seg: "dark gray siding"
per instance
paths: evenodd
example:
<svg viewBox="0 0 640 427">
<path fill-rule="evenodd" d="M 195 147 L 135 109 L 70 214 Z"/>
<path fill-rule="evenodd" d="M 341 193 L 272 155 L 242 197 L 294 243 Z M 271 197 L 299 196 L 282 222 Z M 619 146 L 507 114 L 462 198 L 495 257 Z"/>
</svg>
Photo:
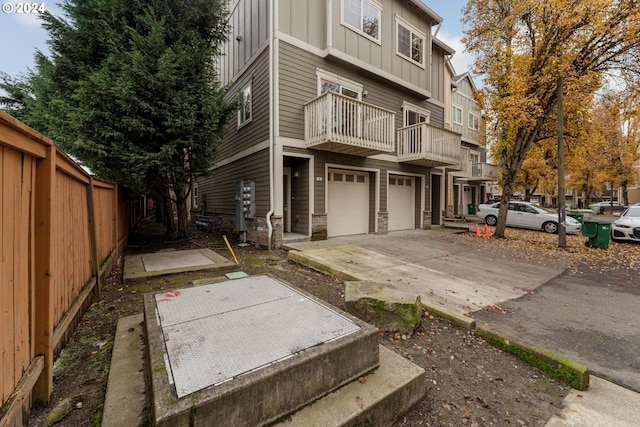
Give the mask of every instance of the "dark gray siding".
<svg viewBox="0 0 640 427">
<path fill-rule="evenodd" d="M 291 232 L 307 235 L 309 232 L 310 211 L 309 208 L 310 195 L 309 190 L 309 182 L 314 179 L 310 169 L 308 158 L 289 157 L 285 154 L 283 161 L 283 166 L 291 169 L 292 174 L 297 173 L 299 176 L 291 178 L 291 199 L 289 208 L 291 215 Z"/>
<path fill-rule="evenodd" d="M 319 68 L 341 76 L 362 84 L 367 93 L 363 101 L 396 112 L 396 129 L 403 127 L 401 106 L 403 101 L 408 101 L 431 111 L 431 123 L 436 126 L 444 127 L 444 109 L 428 102 L 405 91 L 399 86 L 394 85 L 374 75 L 341 62 L 327 60 L 283 42 L 280 45 L 280 68 L 279 72 L 280 92 L 280 136 L 300 139 L 304 139 L 304 104 L 317 97 L 317 84 L 316 69 Z"/>
<path fill-rule="evenodd" d="M 270 210 L 269 191 L 269 150 L 265 149 L 257 153 L 213 170 L 209 176 L 198 180 L 199 193 L 202 202 L 206 202 L 206 211 L 210 213 L 216 213 L 235 214 L 235 195 L 237 182 L 241 180 L 253 180 L 256 185 L 256 216 L 264 216 Z"/>
<path fill-rule="evenodd" d="M 248 82 L 252 83 L 252 120 L 238 129 L 237 114 L 231 118 L 225 139 L 218 150 L 218 159 L 224 159 L 261 142 L 268 140 L 269 130 L 269 82 L 268 59 L 268 50 L 265 50 L 252 65 L 233 85 L 230 89 L 230 95 L 236 95 Z"/>
</svg>

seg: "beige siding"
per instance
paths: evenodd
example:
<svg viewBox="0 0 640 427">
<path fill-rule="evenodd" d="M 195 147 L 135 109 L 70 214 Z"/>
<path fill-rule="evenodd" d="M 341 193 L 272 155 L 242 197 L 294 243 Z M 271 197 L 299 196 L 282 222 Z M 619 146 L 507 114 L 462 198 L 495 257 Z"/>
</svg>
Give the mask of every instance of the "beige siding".
<svg viewBox="0 0 640 427">
<path fill-rule="evenodd" d="M 426 90 L 431 90 L 431 71 L 429 65 L 429 59 L 431 52 L 431 26 L 424 15 L 418 13 L 404 2 L 395 0 L 381 0 L 382 6 L 380 33 L 380 44 L 342 24 L 342 0 L 332 0 L 331 23 L 331 47 L 336 49 L 365 62 L 372 66 Z M 425 67 L 420 67 L 396 54 L 396 15 L 425 36 Z"/>
<path fill-rule="evenodd" d="M 472 130 L 469 126 L 469 111 L 477 115 L 480 120 L 481 118 L 481 112 L 477 103 L 473 97 L 473 89 L 469 79 L 466 77 L 457 82 L 458 88 L 453 95 L 453 104 L 463 109 L 462 117 L 463 125 L 453 124 L 453 129 L 454 131 L 462 134 L 462 140 L 468 142 L 476 144 L 480 144 L 480 135 L 479 131 Z"/>
<path fill-rule="evenodd" d="M 327 21 L 326 4 L 326 0 L 279 0 L 278 23 L 278 30 L 299 40 L 320 49 L 326 48 L 326 25 Z"/>
<path fill-rule="evenodd" d="M 432 64 L 432 97 L 441 102 L 445 102 L 445 90 L 450 90 L 450 88 L 445 86 L 445 52 L 436 46 L 433 47 Z"/>
</svg>

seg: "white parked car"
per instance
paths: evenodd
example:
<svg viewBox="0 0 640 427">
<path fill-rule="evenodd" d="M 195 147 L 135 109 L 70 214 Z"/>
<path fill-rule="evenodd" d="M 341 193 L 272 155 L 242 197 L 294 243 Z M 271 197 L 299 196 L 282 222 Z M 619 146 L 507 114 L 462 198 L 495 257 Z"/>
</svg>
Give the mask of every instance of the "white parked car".
<svg viewBox="0 0 640 427">
<path fill-rule="evenodd" d="M 626 206 L 621 203 L 617 201 L 602 201 L 596 203 L 590 204 L 589 207 L 594 213 L 598 214 L 602 214 L 608 211 L 616 211 L 620 212 L 626 209 Z"/>
<path fill-rule="evenodd" d="M 546 210 L 529 202 L 517 201 L 510 201 L 506 224 L 510 227 L 524 228 L 536 230 L 541 230 L 550 233 L 557 233 L 559 228 L 558 223 L 558 214 L 554 212 Z M 477 216 L 490 226 L 496 226 L 500 203 L 491 203 L 489 204 L 480 204 L 477 210 Z M 565 223 L 565 229 L 567 234 L 576 234 L 580 232 L 581 228 L 581 223 L 574 218 L 567 216 Z"/>
<path fill-rule="evenodd" d="M 611 224 L 611 238 L 615 241 L 629 241 L 640 242 L 640 204 L 634 204 L 624 211 L 620 217 Z"/>
</svg>

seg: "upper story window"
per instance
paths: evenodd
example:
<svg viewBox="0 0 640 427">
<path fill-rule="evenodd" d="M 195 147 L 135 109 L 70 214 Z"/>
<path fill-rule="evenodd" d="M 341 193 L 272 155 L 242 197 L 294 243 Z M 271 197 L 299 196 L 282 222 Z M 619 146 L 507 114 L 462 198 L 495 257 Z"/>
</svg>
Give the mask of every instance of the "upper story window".
<svg viewBox="0 0 640 427">
<path fill-rule="evenodd" d="M 242 102 L 240 108 L 238 112 L 238 127 L 241 127 L 251 121 L 252 117 L 252 89 L 251 82 L 242 89 Z"/>
<path fill-rule="evenodd" d="M 453 105 L 452 115 L 452 119 L 453 123 L 460 125 L 464 124 L 463 123 L 463 110 L 459 106 Z"/>
<path fill-rule="evenodd" d="M 342 16 L 343 24 L 348 26 L 379 43 L 381 39 L 380 34 L 381 12 L 381 7 L 375 2 L 371 0 L 343 0 L 342 5 Z"/>
<path fill-rule="evenodd" d="M 404 57 L 422 67 L 424 67 L 425 57 L 426 36 L 422 33 L 413 28 L 408 24 L 396 17 L 397 39 L 397 54 Z"/>
<path fill-rule="evenodd" d="M 468 125 L 470 129 L 477 131 L 479 130 L 479 124 L 480 120 L 479 116 L 475 114 L 470 112 L 468 116 L 469 123 Z"/>
</svg>

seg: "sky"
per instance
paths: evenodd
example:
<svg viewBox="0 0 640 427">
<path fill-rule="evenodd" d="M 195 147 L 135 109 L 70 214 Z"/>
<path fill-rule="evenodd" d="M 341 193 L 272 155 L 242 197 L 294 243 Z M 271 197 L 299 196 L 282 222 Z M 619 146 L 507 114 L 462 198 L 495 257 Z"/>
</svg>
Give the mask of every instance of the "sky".
<svg viewBox="0 0 640 427">
<path fill-rule="evenodd" d="M 48 48 L 46 42 L 48 36 L 46 31 L 41 28 L 41 22 L 36 13 L 28 13 L 24 5 L 34 4 L 22 1 L 8 0 L 1 0 L 2 6 L 2 12 L 0 12 L 0 70 L 14 77 L 27 72 L 29 68 L 33 69 L 35 64 L 33 59 L 37 48 L 48 55 Z M 423 0 L 429 7 L 443 18 L 443 23 L 438 33 L 438 38 L 454 49 L 456 53 L 451 61 L 457 74 L 461 74 L 469 70 L 471 62 L 470 56 L 464 54 L 464 49 L 460 40 L 462 36 L 461 11 L 468 0 Z M 61 15 L 61 10 L 57 5 L 58 1 L 37 1 L 36 4 L 56 15 Z"/>
</svg>

